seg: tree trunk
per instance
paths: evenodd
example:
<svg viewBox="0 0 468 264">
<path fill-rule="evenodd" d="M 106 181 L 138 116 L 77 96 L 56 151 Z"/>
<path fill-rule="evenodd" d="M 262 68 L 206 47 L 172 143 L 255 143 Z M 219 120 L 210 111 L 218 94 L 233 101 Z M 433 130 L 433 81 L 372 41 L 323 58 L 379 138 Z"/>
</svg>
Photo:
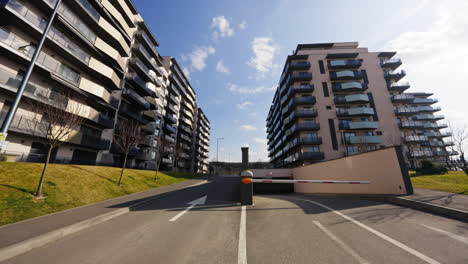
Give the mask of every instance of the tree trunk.
<svg viewBox="0 0 468 264">
<path fill-rule="evenodd" d="M 119 179 L 118 185 L 121 186 L 122 182 L 123 174 L 126 167 L 126 165 L 128 153 L 125 153 L 124 163 L 123 164 L 121 172 Z"/>
<path fill-rule="evenodd" d="M 466 175 L 468 175 L 468 168 L 465 158 L 464 151 L 463 153 L 462 151 L 460 156 L 462 168 Z"/>
<path fill-rule="evenodd" d="M 158 174 L 160 166 L 161 161 L 161 157 L 159 157 L 157 163 L 157 165 L 155 175 L 154 181 L 156 181 L 158 178 Z"/>
<path fill-rule="evenodd" d="M 49 148 L 45 163 L 42 171 L 35 196 L 39 198 L 42 196 L 42 190 L 45 177 L 47 168 L 49 163 L 51 154 L 53 149 L 53 148 L 52 144 Z"/>
</svg>

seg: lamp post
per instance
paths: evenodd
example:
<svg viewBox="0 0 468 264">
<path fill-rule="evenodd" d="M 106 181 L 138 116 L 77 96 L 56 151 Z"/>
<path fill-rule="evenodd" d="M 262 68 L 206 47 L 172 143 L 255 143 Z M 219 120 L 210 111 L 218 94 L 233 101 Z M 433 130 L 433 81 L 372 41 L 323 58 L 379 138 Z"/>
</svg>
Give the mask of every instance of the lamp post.
<svg viewBox="0 0 468 264">
<path fill-rule="evenodd" d="M 58 11 L 58 8 L 62 0 L 57 0 L 56 4 L 55 4 L 53 12 L 48 22 L 46 27 L 43 32 L 39 43 L 36 48 L 32 57 L 24 78 L 23 78 L 16 94 L 13 102 L 2 124 L 0 129 L 0 133 L 2 140 L 5 140 L 9 128 L 14 116 L 16 112 L 25 89 L 27 85 L 35 65 L 38 57 L 40 54 L 41 50 L 49 31 Z"/>
<path fill-rule="evenodd" d="M 217 138 L 216 141 L 217 141 L 216 156 L 216 176 L 218 173 L 219 161 L 218 157 L 220 156 L 218 156 L 219 152 L 219 142 L 220 140 L 224 140 L 224 138 Z"/>
</svg>

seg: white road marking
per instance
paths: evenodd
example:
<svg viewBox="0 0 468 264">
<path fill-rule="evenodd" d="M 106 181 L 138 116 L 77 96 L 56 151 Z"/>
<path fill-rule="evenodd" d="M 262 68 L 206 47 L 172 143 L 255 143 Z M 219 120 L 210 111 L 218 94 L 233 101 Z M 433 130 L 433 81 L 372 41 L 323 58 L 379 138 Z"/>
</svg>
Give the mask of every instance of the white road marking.
<svg viewBox="0 0 468 264">
<path fill-rule="evenodd" d="M 184 211 L 182 211 L 178 214 L 169 220 L 170 222 L 174 222 L 175 221 L 186 213 L 195 206 L 199 204 L 205 204 L 207 196 L 204 196 L 188 203 L 191 206 L 187 207 Z"/>
<path fill-rule="evenodd" d="M 369 262 L 364 259 L 355 252 L 352 248 L 347 245 L 341 240 L 332 233 L 319 222 L 318 221 L 314 221 L 312 222 L 316 225 L 325 233 L 335 242 L 344 250 L 355 258 L 359 263 L 364 264 L 368 264 Z"/>
<path fill-rule="evenodd" d="M 238 254 L 238 264 L 247 264 L 247 258 L 246 237 L 246 206 L 241 206 L 241 210 L 240 227 L 239 233 Z"/>
<path fill-rule="evenodd" d="M 370 227 L 365 225 L 358 221 L 346 215 L 327 206 L 317 202 L 309 200 L 292 197 L 287 197 L 312 203 L 328 210 L 346 219 L 381 238 L 387 241 L 409 253 L 428 263 L 433 264 L 439 264 L 441 263 L 421 253 L 402 243 L 376 230 Z"/>
<path fill-rule="evenodd" d="M 420 224 L 423 226 L 434 231 L 441 233 L 461 242 L 468 244 L 468 238 L 466 237 L 461 236 L 453 234 L 447 231 L 443 230 L 430 226 L 424 224 Z"/>
</svg>

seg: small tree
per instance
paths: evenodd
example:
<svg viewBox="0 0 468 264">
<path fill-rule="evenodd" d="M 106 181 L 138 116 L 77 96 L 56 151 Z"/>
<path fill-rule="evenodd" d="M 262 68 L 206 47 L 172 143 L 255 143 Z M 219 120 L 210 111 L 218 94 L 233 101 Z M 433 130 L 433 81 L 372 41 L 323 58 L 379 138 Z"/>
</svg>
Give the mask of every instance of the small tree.
<svg viewBox="0 0 468 264">
<path fill-rule="evenodd" d="M 465 157 L 465 153 L 464 148 L 467 143 L 468 139 L 468 130 L 466 126 L 454 128 L 450 122 L 449 123 L 449 129 L 452 135 L 450 136 L 452 142 L 453 140 L 454 145 L 452 148 L 453 151 L 457 151 L 459 156 L 459 165 L 466 175 L 468 175 L 468 165 Z"/>
<path fill-rule="evenodd" d="M 80 115 L 83 109 L 82 105 L 72 100 L 69 95 L 59 94 L 53 100 L 49 100 L 48 103 L 43 103 L 36 101 L 28 100 L 28 103 L 31 107 L 33 111 L 31 114 L 32 118 L 28 120 L 27 124 L 33 135 L 45 138 L 48 145 L 47 154 L 35 195 L 38 198 L 43 197 L 42 192 L 43 185 L 50 159 L 53 149 L 64 143 L 73 131 L 77 131 L 85 119 Z"/>
<path fill-rule="evenodd" d="M 124 119 L 120 119 L 118 123 L 114 135 L 114 141 L 120 148 L 124 155 L 124 161 L 122 165 L 122 168 L 118 183 L 119 187 L 122 183 L 122 180 L 128 157 L 128 155 L 132 149 L 137 147 L 141 137 L 140 126 L 136 121 Z"/>
<path fill-rule="evenodd" d="M 168 150 L 168 149 L 170 145 L 168 141 L 164 140 L 165 139 L 161 136 L 158 142 L 158 144 L 156 148 L 157 152 L 156 159 L 156 169 L 155 176 L 154 180 L 156 181 L 158 178 L 158 174 L 162 160 L 163 156 L 170 154 L 170 153 Z"/>
</svg>

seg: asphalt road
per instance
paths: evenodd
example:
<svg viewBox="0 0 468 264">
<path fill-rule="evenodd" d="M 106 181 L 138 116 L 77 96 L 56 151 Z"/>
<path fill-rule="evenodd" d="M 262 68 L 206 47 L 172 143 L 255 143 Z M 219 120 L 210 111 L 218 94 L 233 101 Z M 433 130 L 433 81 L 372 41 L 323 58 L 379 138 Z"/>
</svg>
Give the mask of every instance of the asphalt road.
<svg viewBox="0 0 468 264">
<path fill-rule="evenodd" d="M 379 202 L 347 198 L 302 196 L 289 194 L 255 196 L 254 205 L 243 208 L 238 203 L 239 178 L 220 177 L 208 183 L 182 191 L 177 191 L 147 203 L 127 214 L 9 260 L 3 263 L 113 263 L 313 263 L 468 263 L 468 224 L 450 219 Z M 205 204 L 191 204 L 192 201 L 203 202 L 206 195 Z"/>
</svg>

